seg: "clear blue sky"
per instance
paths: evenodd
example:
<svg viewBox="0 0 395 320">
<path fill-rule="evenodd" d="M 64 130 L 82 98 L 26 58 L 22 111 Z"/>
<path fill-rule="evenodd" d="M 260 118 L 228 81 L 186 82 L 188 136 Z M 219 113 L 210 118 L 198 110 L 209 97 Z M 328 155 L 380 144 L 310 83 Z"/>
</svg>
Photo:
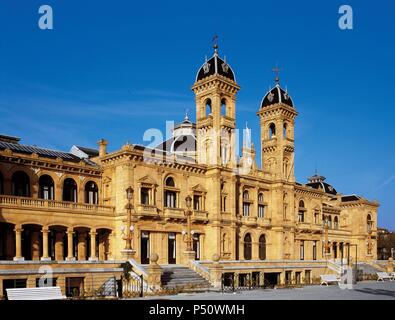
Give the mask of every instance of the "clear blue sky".
<svg viewBox="0 0 395 320">
<path fill-rule="evenodd" d="M 186 108 L 194 112 L 194 96 L 190 89 L 197 70 L 204 61 L 204 56 L 212 54 L 211 40 L 214 34 L 219 34 L 220 55 L 226 55 L 241 86 L 237 106 L 237 125 L 242 129 L 248 120 L 255 146 L 259 146 L 259 124 L 256 114 L 262 97 L 273 82 L 272 68 L 277 62 L 283 68 L 281 83 L 287 86 L 299 113 L 296 125 L 296 174 L 298 181 L 304 183 L 316 168 L 338 191 L 346 194 L 355 193 L 380 201 L 379 226 L 395 229 L 395 150 L 394 109 L 395 5 L 393 1 L 261 1 L 257 2 L 205 1 L 43 1 L 1 0 L 0 5 L 0 133 L 21 136 L 23 142 L 67 151 L 73 143 L 93 147 L 102 136 L 110 141 L 109 149 L 115 150 L 127 141 L 143 143 L 143 133 L 148 127 L 165 129 L 165 120 L 182 120 Z M 338 28 L 338 9 L 341 4 L 351 4 L 354 11 L 354 30 L 342 31 Z M 38 27 L 38 7 L 43 4 L 52 5 L 54 13 L 54 30 L 41 31 Z"/>
</svg>

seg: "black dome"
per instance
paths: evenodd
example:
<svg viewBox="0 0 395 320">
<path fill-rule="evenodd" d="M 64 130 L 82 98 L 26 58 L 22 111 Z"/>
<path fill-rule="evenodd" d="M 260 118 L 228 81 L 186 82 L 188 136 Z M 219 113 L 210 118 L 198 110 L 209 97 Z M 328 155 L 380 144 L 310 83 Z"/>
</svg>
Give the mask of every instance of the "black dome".
<svg viewBox="0 0 395 320">
<path fill-rule="evenodd" d="M 196 82 L 214 74 L 218 74 L 236 82 L 234 73 L 232 69 L 228 63 L 224 60 L 219 57 L 217 50 L 215 50 L 213 57 L 208 60 L 206 58 L 206 62 L 202 65 L 197 73 L 196 80 Z"/>
<path fill-rule="evenodd" d="M 278 103 L 282 103 L 287 105 L 293 108 L 294 107 L 293 102 L 290 96 L 287 91 L 283 90 L 278 83 L 273 88 L 268 91 L 264 97 L 261 102 L 261 108 L 262 108 Z"/>
</svg>

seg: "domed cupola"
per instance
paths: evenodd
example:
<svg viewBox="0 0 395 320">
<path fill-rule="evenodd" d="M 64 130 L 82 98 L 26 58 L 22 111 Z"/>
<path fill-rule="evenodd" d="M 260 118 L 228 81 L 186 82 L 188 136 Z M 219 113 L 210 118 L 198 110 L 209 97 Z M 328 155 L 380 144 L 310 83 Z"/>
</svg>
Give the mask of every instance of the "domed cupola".
<svg viewBox="0 0 395 320">
<path fill-rule="evenodd" d="M 261 109 L 275 104 L 282 103 L 289 106 L 293 108 L 294 106 L 292 99 L 288 93 L 287 89 L 285 90 L 280 86 L 278 73 L 275 79 L 276 85 L 267 92 L 261 102 L 261 106 L 260 107 Z M 278 72 L 278 68 L 276 69 L 272 69 L 277 71 Z"/>
<path fill-rule="evenodd" d="M 214 43 L 214 55 L 210 59 L 206 59 L 205 63 L 201 66 L 197 73 L 196 78 L 196 82 L 213 75 L 217 74 L 234 81 L 236 81 L 234 73 L 232 69 L 226 60 L 226 57 L 223 59 L 219 57 L 218 52 L 218 45 Z"/>
</svg>

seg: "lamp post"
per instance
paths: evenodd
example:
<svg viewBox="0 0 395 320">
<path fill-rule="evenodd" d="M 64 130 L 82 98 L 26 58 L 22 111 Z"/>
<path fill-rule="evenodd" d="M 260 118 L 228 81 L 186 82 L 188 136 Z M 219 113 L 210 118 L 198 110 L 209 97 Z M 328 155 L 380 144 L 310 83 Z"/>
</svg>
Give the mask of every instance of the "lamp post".
<svg viewBox="0 0 395 320">
<path fill-rule="evenodd" d="M 126 231 L 125 242 L 125 247 L 123 251 L 122 252 L 125 258 L 128 259 L 132 258 L 134 254 L 134 252 L 132 244 L 134 227 L 132 225 L 132 212 L 134 207 L 133 204 L 133 199 L 134 191 L 133 189 L 130 185 L 126 190 L 126 195 L 128 202 L 125 207 L 127 211 Z"/>
<path fill-rule="evenodd" d="M 328 230 L 329 229 L 328 222 L 327 218 L 325 218 L 324 225 L 324 249 L 325 257 L 328 258 L 329 258 L 329 247 Z"/>
</svg>

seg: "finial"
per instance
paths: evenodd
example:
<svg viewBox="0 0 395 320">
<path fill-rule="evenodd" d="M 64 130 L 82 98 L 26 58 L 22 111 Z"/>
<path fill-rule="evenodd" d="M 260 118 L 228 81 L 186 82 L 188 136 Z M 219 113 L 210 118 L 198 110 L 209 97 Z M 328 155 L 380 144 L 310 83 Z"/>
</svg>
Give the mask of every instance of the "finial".
<svg viewBox="0 0 395 320">
<path fill-rule="evenodd" d="M 275 78 L 276 85 L 278 85 L 280 81 L 279 75 L 280 71 L 281 71 L 283 70 L 279 68 L 276 62 L 276 66 L 271 70 L 275 73 L 276 77 Z"/>
<path fill-rule="evenodd" d="M 218 35 L 214 35 L 213 40 L 212 38 L 213 44 L 213 46 L 215 54 L 218 54 Z"/>
<path fill-rule="evenodd" d="M 188 113 L 189 109 L 186 109 L 185 114 L 184 121 L 189 121 Z"/>
</svg>

